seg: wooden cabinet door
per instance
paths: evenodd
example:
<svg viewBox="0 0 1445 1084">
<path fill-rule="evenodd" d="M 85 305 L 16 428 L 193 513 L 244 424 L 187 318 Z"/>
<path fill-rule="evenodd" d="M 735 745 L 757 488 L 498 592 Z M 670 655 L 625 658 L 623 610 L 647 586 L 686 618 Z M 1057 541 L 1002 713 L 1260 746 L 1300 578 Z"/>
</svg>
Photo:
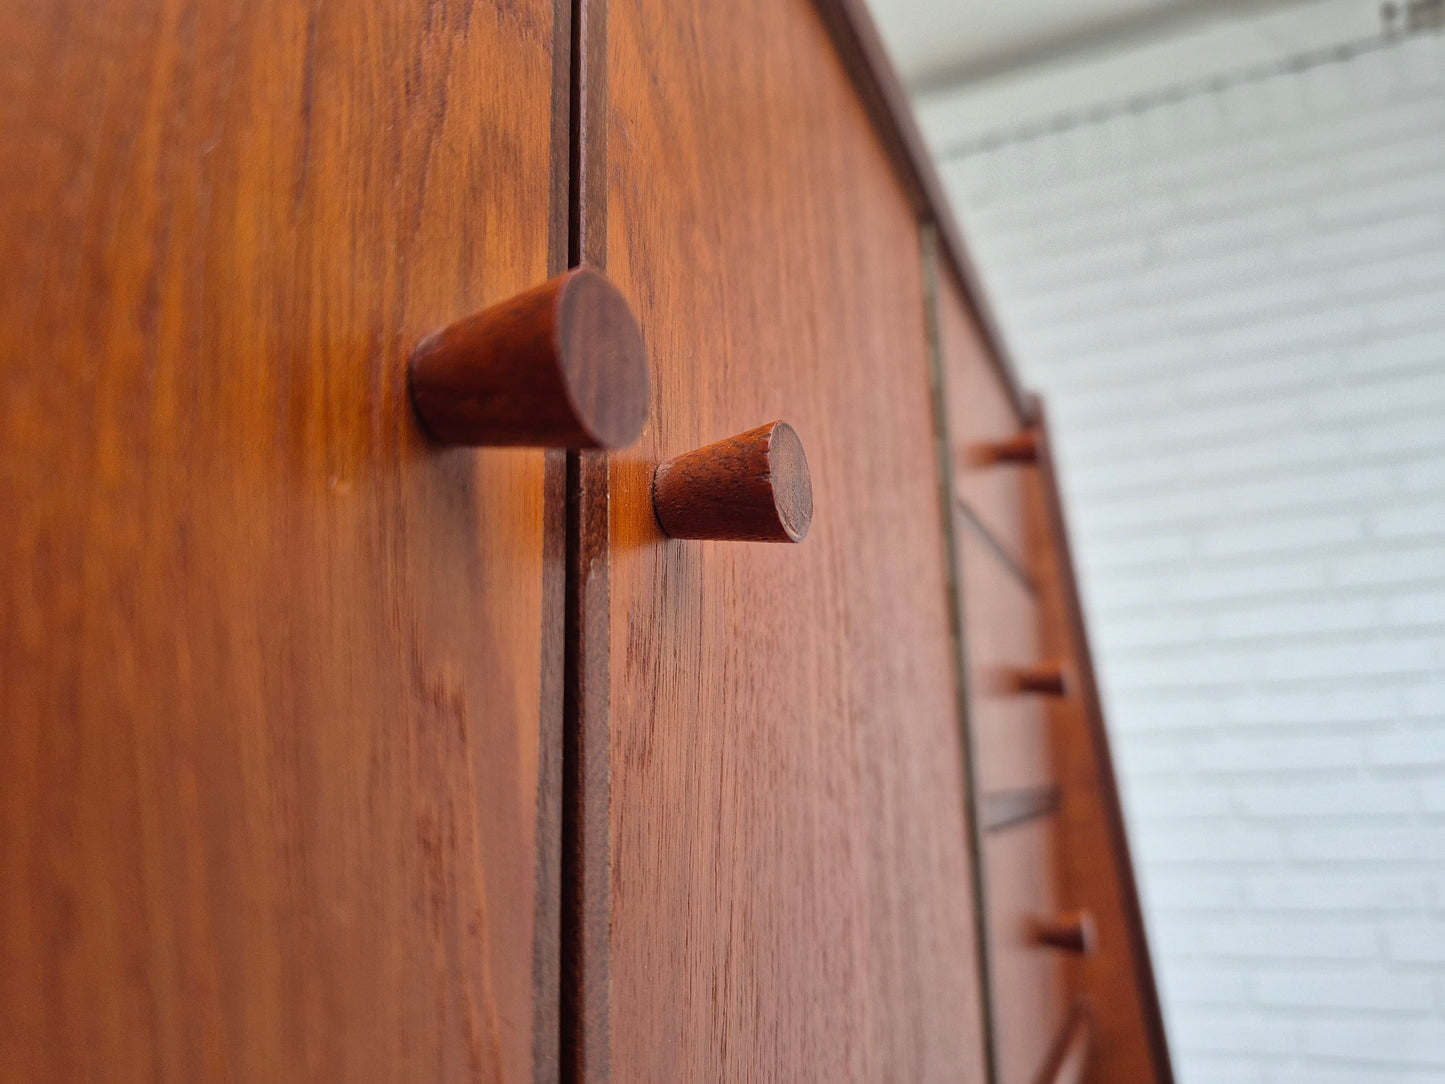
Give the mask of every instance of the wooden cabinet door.
<svg viewBox="0 0 1445 1084">
<path fill-rule="evenodd" d="M 555 1058 L 555 741 L 561 710 L 561 459 L 530 451 L 441 450 L 421 437 L 406 402 L 405 357 L 422 334 L 542 280 L 565 262 L 566 124 L 554 129 L 554 69 L 566 76 L 568 35 L 549 0 L 317 5 L 296 0 L 25 0 L 3 7 L 0 113 L 0 608 L 0 1079 L 11 1080 L 527 1080 Z"/>
<path fill-rule="evenodd" d="M 605 30 L 606 129 L 584 145 L 584 184 L 605 177 L 605 208 L 584 199 L 584 254 L 606 266 L 637 307 L 653 366 L 652 421 L 637 447 L 615 455 L 601 480 L 583 463 L 584 526 L 600 503 L 611 508 L 605 537 L 583 536 L 582 572 L 598 585 L 597 559 L 610 547 L 609 590 L 585 593 L 582 742 L 610 746 L 606 890 L 583 900 L 582 941 L 604 932 L 582 956 L 581 1050 L 585 1078 L 637 1082 L 780 1080 L 981 1080 L 984 1059 L 942 503 L 934 443 L 919 228 L 902 189 L 813 5 L 801 0 L 611 0 Z M 777 418 L 794 424 L 807 451 L 817 511 L 802 545 L 668 540 L 651 510 L 650 479 L 655 462 Z M 595 824 L 586 825 L 582 875 L 594 875 L 605 847 Z M 607 683 L 598 687 L 598 628 L 610 622 Z"/>
</svg>

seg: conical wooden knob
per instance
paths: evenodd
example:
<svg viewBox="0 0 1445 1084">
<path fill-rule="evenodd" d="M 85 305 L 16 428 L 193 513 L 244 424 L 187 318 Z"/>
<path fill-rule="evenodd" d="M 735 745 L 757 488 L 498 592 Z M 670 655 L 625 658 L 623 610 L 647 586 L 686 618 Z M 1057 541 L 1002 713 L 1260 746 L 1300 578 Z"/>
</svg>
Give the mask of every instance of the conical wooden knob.
<svg viewBox="0 0 1445 1084">
<path fill-rule="evenodd" d="M 813 509 L 810 476 L 803 447 L 795 430 L 785 422 L 777 421 L 720 441 L 665 462 L 656 469 L 653 482 L 654 511 L 664 532 L 674 538 L 801 543 L 809 530 Z"/>
<path fill-rule="evenodd" d="M 1038 435 L 1036 429 L 1028 428 L 1001 442 L 983 445 L 976 450 L 975 461 L 982 465 L 1002 463 L 1024 465 L 1033 464 L 1038 461 L 1039 448 Z"/>
<path fill-rule="evenodd" d="M 621 293 L 597 271 L 580 267 L 449 326 L 420 343 L 410 359 L 410 384 L 414 408 L 426 431 L 446 444 L 583 448 L 621 448 L 635 441 L 645 425 L 649 400 L 648 363 L 639 327 Z"/>
<path fill-rule="evenodd" d="M 1017 668 L 1011 674 L 1013 687 L 1016 691 L 1054 697 L 1068 696 L 1070 684 L 1067 668 L 1061 662 L 1049 662 L 1034 666 Z"/>
<path fill-rule="evenodd" d="M 1095 951 L 1097 944 L 1097 934 L 1095 921 L 1090 911 L 1067 911 L 1045 919 L 1035 919 L 1033 931 L 1037 943 L 1062 950 L 1086 955 Z"/>
</svg>

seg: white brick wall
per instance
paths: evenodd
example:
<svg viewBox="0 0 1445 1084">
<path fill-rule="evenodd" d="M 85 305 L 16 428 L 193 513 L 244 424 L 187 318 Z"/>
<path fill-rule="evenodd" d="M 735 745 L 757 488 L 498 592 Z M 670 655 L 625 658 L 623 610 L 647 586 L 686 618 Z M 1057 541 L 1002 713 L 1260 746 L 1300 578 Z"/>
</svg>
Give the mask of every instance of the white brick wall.
<svg viewBox="0 0 1445 1084">
<path fill-rule="evenodd" d="M 943 171 L 1024 377 L 1049 399 L 1178 1069 L 1185 1084 L 1233 1081 L 1400 1084 L 1445 1080 L 1445 39 L 1436 34 L 1228 85 L 943 158 Z"/>
</svg>

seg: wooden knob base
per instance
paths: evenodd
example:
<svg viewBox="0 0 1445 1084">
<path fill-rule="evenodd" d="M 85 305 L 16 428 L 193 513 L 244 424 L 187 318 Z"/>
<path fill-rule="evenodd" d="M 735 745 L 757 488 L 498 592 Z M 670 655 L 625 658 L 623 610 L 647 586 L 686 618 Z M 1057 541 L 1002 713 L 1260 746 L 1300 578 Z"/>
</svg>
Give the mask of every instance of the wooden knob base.
<svg viewBox="0 0 1445 1084">
<path fill-rule="evenodd" d="M 653 481 L 653 507 L 662 530 L 672 538 L 797 543 L 806 538 L 813 512 L 811 482 L 803 446 L 795 430 L 779 420 L 664 462 L 656 470 Z"/>
<path fill-rule="evenodd" d="M 979 465 L 1002 464 L 1029 465 L 1037 463 L 1039 455 L 1039 443 L 1037 430 L 1028 428 L 1001 442 L 983 445 L 976 449 L 975 460 Z"/>
<path fill-rule="evenodd" d="M 649 372 L 640 328 L 620 292 L 597 271 L 578 267 L 523 293 L 444 328 L 419 344 L 410 358 L 410 390 L 415 411 L 425 429 L 442 444 L 582 448 L 621 448 L 636 440 L 645 425 L 649 399 Z"/>
<path fill-rule="evenodd" d="M 1095 920 L 1090 912 L 1081 910 L 1061 913 L 1045 919 L 1035 919 L 1033 925 L 1034 939 L 1038 944 L 1082 955 L 1092 954 L 1097 948 L 1097 933 Z"/>
<path fill-rule="evenodd" d="M 1054 662 L 1040 664 L 1035 666 L 1018 668 L 1011 672 L 1011 681 L 1014 691 L 1053 697 L 1063 697 L 1069 695 L 1070 683 L 1066 667 L 1062 663 Z"/>
</svg>

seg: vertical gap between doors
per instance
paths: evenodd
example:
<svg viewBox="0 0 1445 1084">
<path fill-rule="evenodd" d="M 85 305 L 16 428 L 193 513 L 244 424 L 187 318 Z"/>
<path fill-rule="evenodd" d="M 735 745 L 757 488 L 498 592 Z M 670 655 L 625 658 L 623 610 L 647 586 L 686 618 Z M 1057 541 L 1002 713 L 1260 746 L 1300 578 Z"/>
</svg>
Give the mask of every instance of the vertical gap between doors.
<svg viewBox="0 0 1445 1084">
<path fill-rule="evenodd" d="M 559 448 L 543 451 L 542 622 L 540 642 L 540 707 L 538 726 L 535 899 L 533 941 L 533 1020 L 532 1081 L 542 1084 L 558 1081 L 561 1038 L 563 886 L 563 793 L 566 666 L 566 613 L 568 593 L 566 550 L 568 528 L 567 453 Z M 552 0 L 553 19 L 546 270 L 549 279 L 567 269 L 570 254 L 571 143 L 570 139 L 572 0 Z"/>
<path fill-rule="evenodd" d="M 607 454 L 599 451 L 566 452 L 566 582 L 561 799 L 562 803 L 560 1035 L 559 1078 L 565 1084 L 604 1084 L 609 1078 L 610 1031 L 609 1022 L 610 852 L 609 841 L 609 479 Z M 567 265 L 606 268 L 606 42 L 607 0 L 562 0 L 569 5 Z"/>
</svg>

